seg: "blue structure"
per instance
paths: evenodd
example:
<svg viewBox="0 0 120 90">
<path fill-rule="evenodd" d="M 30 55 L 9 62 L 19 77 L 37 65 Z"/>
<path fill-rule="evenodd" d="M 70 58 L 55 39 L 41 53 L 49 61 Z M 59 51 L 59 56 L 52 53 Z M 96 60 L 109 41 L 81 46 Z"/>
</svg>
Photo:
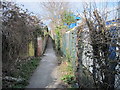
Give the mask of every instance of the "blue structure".
<svg viewBox="0 0 120 90">
<path fill-rule="evenodd" d="M 115 23 L 119 21 L 119 18 L 118 20 L 114 20 L 108 21 L 107 20 L 106 25 L 111 25 L 109 24 Z"/>
<path fill-rule="evenodd" d="M 116 31 L 117 27 L 116 26 L 112 26 L 114 27 L 111 27 L 109 32 L 111 37 L 111 42 L 112 44 L 116 44 L 118 42 L 116 41 L 117 35 L 117 29 Z M 116 46 L 114 46 L 110 45 L 109 47 L 109 51 L 110 55 L 109 53 L 109 59 L 114 60 L 116 59 Z M 113 24 L 111 23 L 116 21 L 114 20 L 113 19 L 110 23 L 110 20 L 108 24 L 108 22 L 105 23 L 108 25 Z"/>
<path fill-rule="evenodd" d="M 117 36 L 117 27 L 115 26 L 111 26 L 109 31 L 111 39 L 111 43 L 114 44 L 118 43 L 117 42 L 116 40 Z M 110 45 L 109 46 L 109 53 L 108 58 L 112 60 L 115 60 L 117 55 L 116 54 L 116 46 Z M 108 21 L 107 20 L 106 25 L 113 25 L 111 24 L 116 23 L 120 20 L 118 19 L 119 20 L 114 20 Z M 96 29 L 97 27 L 99 25 L 96 25 Z"/>
<path fill-rule="evenodd" d="M 70 23 L 72 24 L 68 25 L 68 28 L 73 28 L 78 24 L 74 23 Z"/>
</svg>

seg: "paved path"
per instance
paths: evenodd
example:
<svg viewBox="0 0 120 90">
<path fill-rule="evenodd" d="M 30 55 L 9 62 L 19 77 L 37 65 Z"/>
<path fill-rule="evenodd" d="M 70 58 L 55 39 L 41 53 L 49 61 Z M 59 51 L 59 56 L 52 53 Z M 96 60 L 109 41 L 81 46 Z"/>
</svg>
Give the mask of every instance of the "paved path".
<svg viewBox="0 0 120 90">
<path fill-rule="evenodd" d="M 58 77 L 57 71 L 56 69 L 58 64 L 57 63 L 57 58 L 55 54 L 55 52 L 53 48 L 53 44 L 51 39 L 49 37 L 48 42 L 47 48 L 43 57 L 42 56 L 42 60 L 41 60 L 39 65 L 33 74 L 29 81 L 29 86 L 28 84 L 27 88 L 50 88 L 48 87 L 52 88 L 56 88 L 59 83 L 58 81 L 59 75 Z"/>
</svg>

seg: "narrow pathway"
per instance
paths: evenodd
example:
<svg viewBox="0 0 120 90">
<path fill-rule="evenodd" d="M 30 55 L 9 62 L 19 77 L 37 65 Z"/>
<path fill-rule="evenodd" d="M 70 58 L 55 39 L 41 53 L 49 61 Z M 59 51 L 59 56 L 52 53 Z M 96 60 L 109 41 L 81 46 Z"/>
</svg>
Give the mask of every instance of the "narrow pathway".
<svg viewBox="0 0 120 90">
<path fill-rule="evenodd" d="M 56 58 L 55 52 L 53 48 L 53 44 L 51 38 L 50 39 L 49 37 L 48 42 L 47 48 L 43 57 L 42 56 L 42 60 L 41 60 L 39 65 L 33 74 L 29 81 L 29 86 L 28 84 L 27 88 L 57 88 L 58 84 L 59 84 L 58 80 L 59 76 L 58 77 L 57 71 L 56 69 L 58 65 L 57 60 L 57 56 Z"/>
</svg>

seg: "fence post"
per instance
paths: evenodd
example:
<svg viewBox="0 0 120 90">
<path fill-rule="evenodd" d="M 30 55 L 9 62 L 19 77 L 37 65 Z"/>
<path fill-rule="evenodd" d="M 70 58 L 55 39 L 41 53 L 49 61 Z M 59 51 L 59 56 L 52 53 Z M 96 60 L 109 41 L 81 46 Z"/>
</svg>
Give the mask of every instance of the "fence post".
<svg viewBox="0 0 120 90">
<path fill-rule="evenodd" d="M 37 50 L 37 56 L 40 56 L 42 53 L 42 43 L 43 45 L 42 41 L 42 37 L 38 37 L 37 40 L 37 47 L 38 45 Z"/>
</svg>

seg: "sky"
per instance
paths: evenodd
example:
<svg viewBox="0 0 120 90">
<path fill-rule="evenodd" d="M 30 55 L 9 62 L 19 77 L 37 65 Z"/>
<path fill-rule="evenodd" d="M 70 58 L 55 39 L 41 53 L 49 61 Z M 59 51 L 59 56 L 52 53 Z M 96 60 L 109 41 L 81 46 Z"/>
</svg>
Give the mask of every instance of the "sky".
<svg viewBox="0 0 120 90">
<path fill-rule="evenodd" d="M 22 1 L 24 2 L 20 1 L 22 2 L 16 1 L 15 2 L 20 5 L 21 5 L 21 4 L 25 6 L 22 8 L 27 9 L 31 12 L 34 12 L 36 14 L 40 14 L 41 13 L 41 9 L 42 9 L 40 6 L 40 2 L 36 2 L 35 0 L 29 0 L 32 2 L 26 2 Z M 83 11 L 82 4 L 84 2 L 70 2 L 71 3 L 70 6 L 71 4 L 70 8 L 73 10 L 76 10 Z M 108 2 L 108 8 L 114 8 L 112 7 L 117 6 L 118 3 L 116 2 Z M 97 2 L 96 5 L 97 7 L 102 8 L 103 6 L 102 5 L 106 2 Z"/>
<path fill-rule="evenodd" d="M 23 2 L 47 2 L 51 1 L 58 2 L 85 2 L 83 1 L 90 2 L 114 2 L 112 1 L 117 2 L 120 0 L 8 0 L 6 1 L 10 1 Z M 6 0 L 2 0 L 4 1 Z"/>
<path fill-rule="evenodd" d="M 11 0 L 18 4 L 21 8 L 26 9 L 28 9 L 29 12 L 32 12 L 39 17 L 41 17 L 41 14 L 44 14 L 44 12 L 41 7 L 40 4 L 41 1 L 47 1 L 45 0 Z M 79 0 L 81 1 L 77 0 L 78 1 L 73 0 L 71 0 L 73 1 L 69 0 L 70 4 L 70 8 L 73 12 L 74 11 L 75 14 L 79 13 L 77 12 L 82 13 L 83 11 L 83 2 L 80 2 L 85 0 Z M 107 9 L 107 10 L 111 10 L 117 6 L 118 6 L 118 5 L 117 1 L 120 1 L 120 0 L 115 0 L 113 1 L 115 2 L 111 2 L 114 0 L 110 0 L 109 1 L 108 3 L 108 0 L 103 0 L 101 1 L 102 0 L 97 0 L 96 5 L 98 9 L 99 7 L 100 12 L 102 8 L 103 10 L 103 7 L 105 3 L 105 1 L 107 1 L 108 4 Z M 111 13 L 111 16 L 110 14 L 109 18 L 110 20 L 113 16 L 114 18 L 115 13 Z M 44 20 L 42 21 L 46 24 L 49 24 L 49 20 Z M 23 4 L 24 6 L 25 7 L 22 6 Z M 74 1 L 76 2 L 73 2 Z"/>
</svg>

